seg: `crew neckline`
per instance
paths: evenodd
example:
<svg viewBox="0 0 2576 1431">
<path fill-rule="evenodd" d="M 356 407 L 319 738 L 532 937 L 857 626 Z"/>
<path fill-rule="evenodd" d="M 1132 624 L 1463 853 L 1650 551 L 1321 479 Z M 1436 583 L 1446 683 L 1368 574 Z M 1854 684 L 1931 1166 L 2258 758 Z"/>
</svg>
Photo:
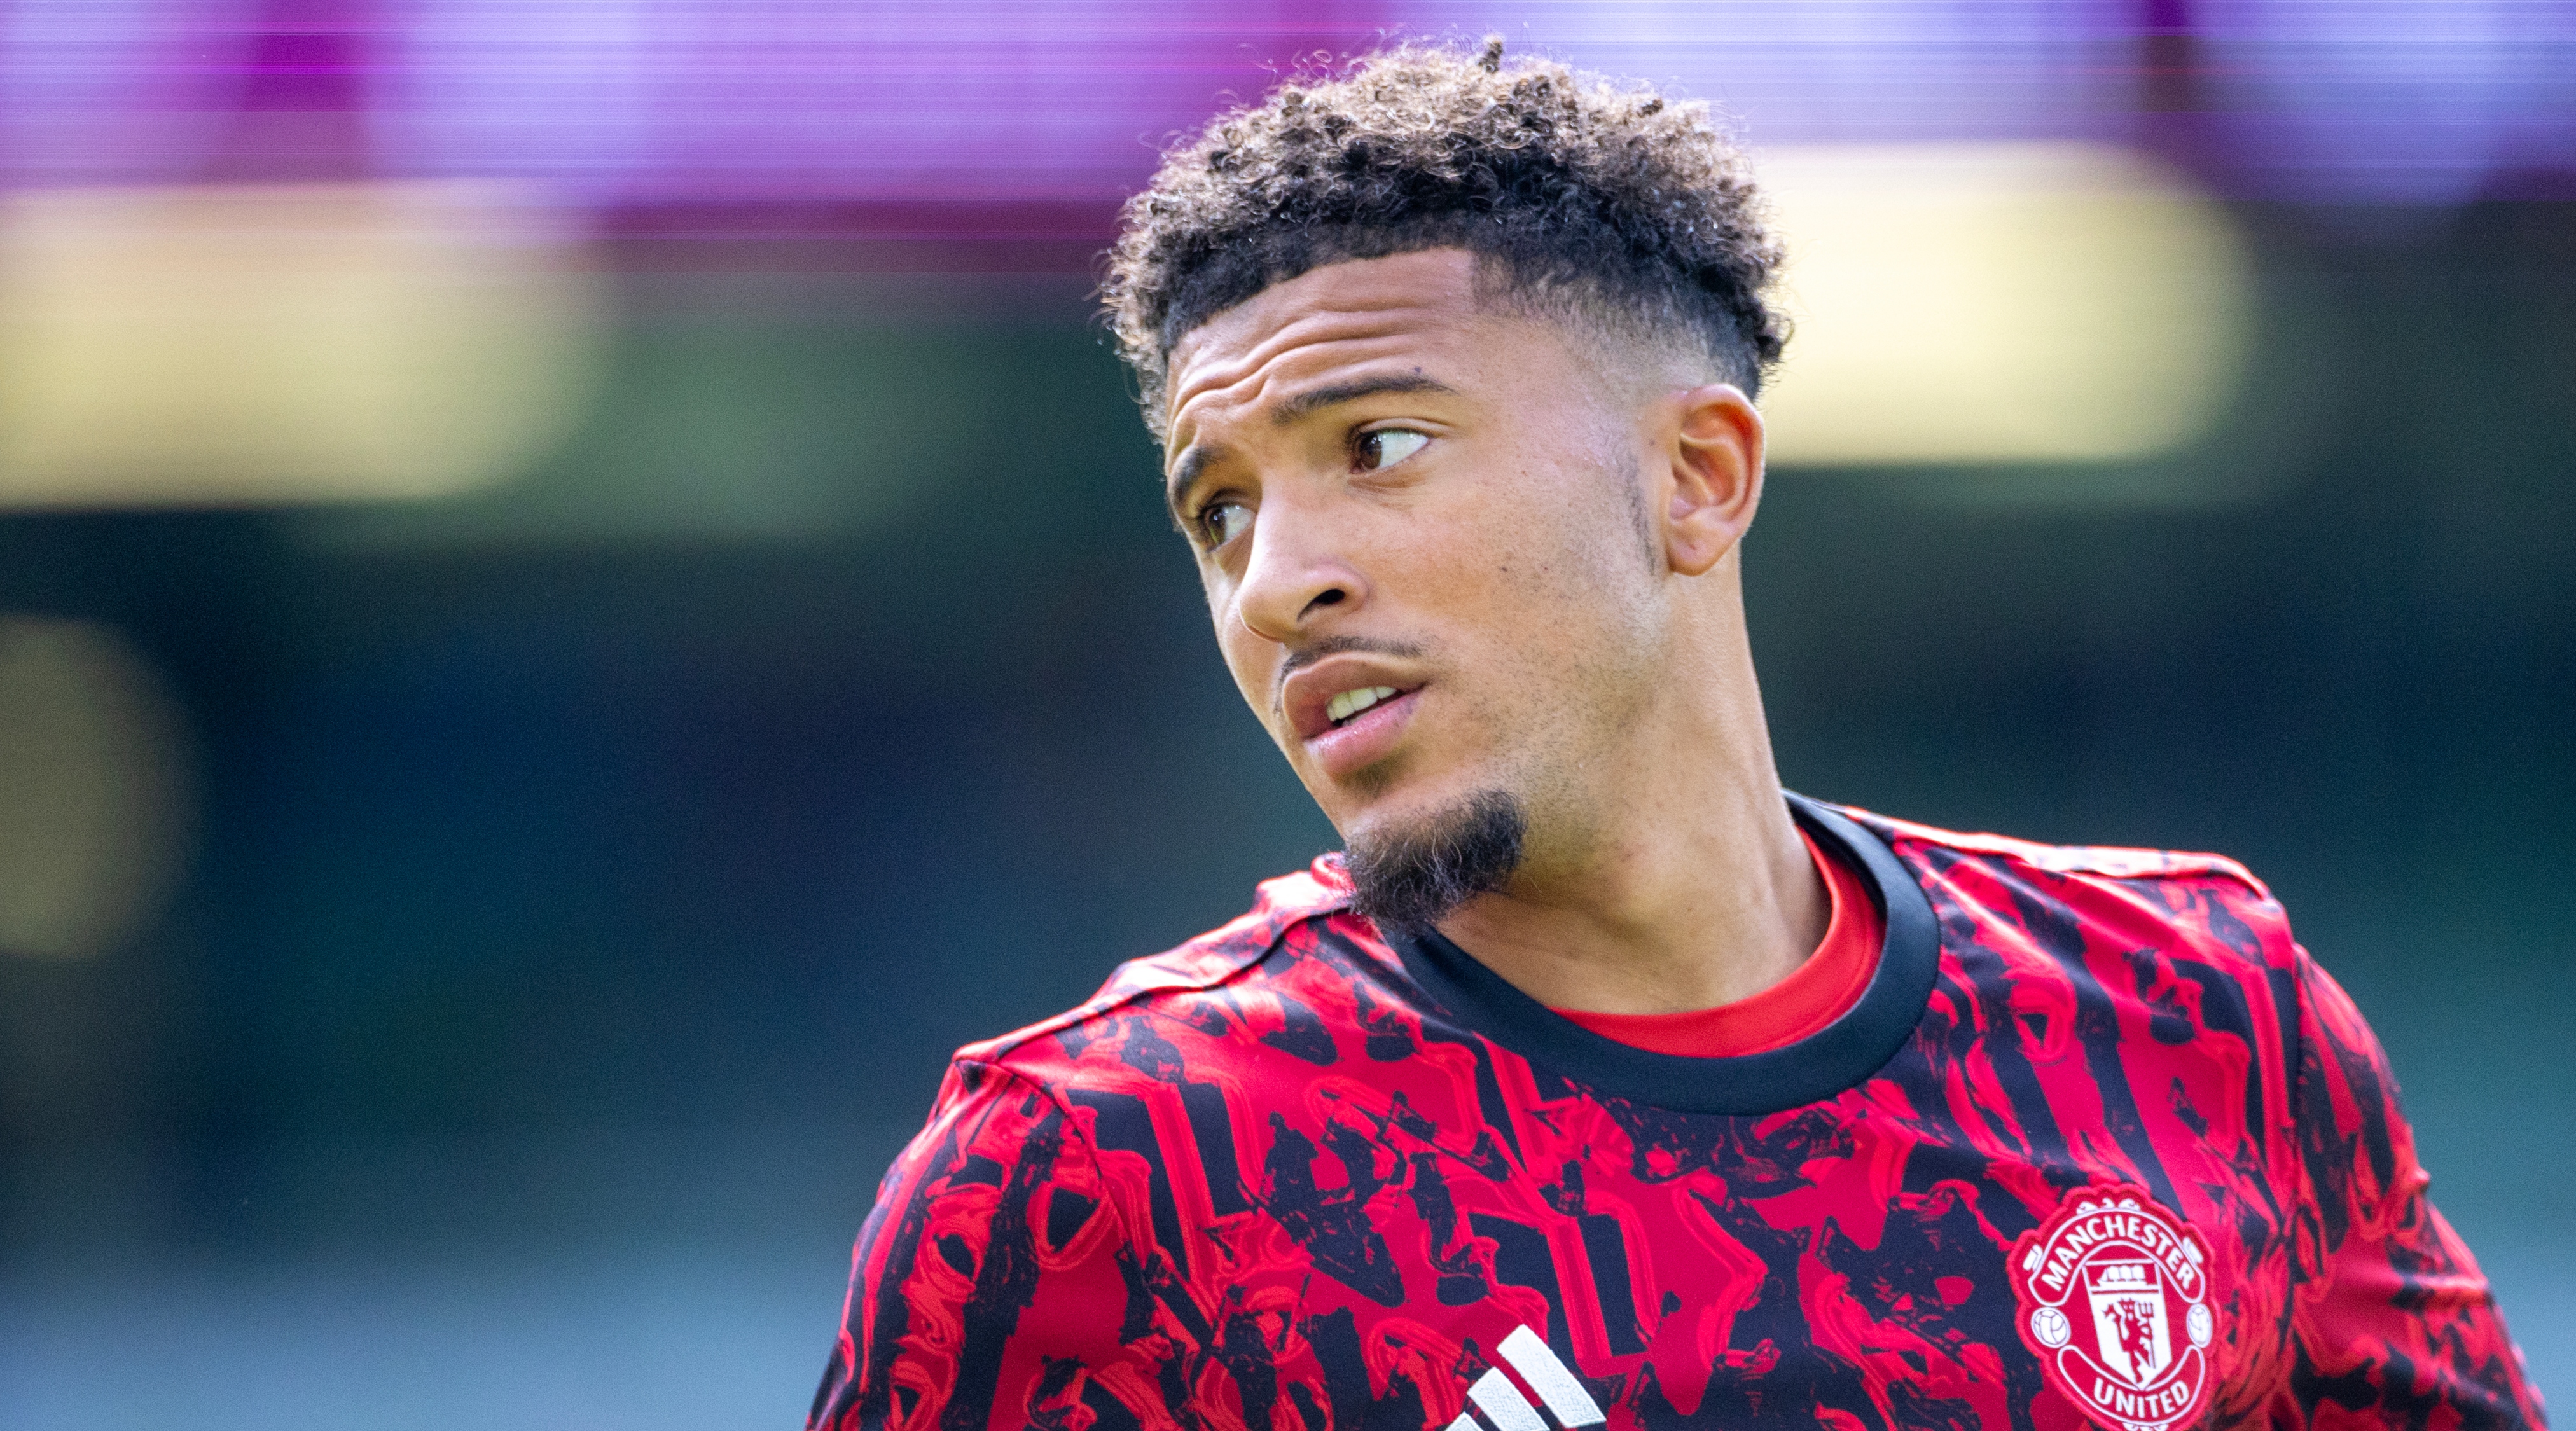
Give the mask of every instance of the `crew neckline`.
<svg viewBox="0 0 2576 1431">
<path fill-rule="evenodd" d="M 1829 915 L 1826 930 L 1814 949 L 1780 980 L 1754 994 L 1720 1005 L 1676 1012 L 1631 1014 L 1559 1008 L 1552 1011 L 1590 1031 L 1630 1046 L 1669 1055 L 1703 1057 L 1752 1055 L 1786 1047 L 1826 1027 L 1857 1003 L 1876 967 L 1886 931 L 1860 875 L 1800 827 L 1798 835 L 1828 895 Z"/>
<path fill-rule="evenodd" d="M 1874 970 L 1856 1000 L 1822 1028 L 1783 1047 L 1735 1056 L 1707 1057 L 1655 1052 L 1595 1032 L 1534 1000 L 1427 925 L 1384 930 L 1409 976 L 1431 1002 L 1470 1031 L 1593 1089 L 1631 1102 L 1685 1112 L 1757 1117 L 1829 1098 L 1868 1080 L 1899 1051 L 1924 1014 L 1938 969 L 1938 927 L 1921 885 L 1880 839 L 1832 808 L 1790 793 L 1786 801 L 1801 830 L 1858 877 L 1886 928 Z"/>
</svg>

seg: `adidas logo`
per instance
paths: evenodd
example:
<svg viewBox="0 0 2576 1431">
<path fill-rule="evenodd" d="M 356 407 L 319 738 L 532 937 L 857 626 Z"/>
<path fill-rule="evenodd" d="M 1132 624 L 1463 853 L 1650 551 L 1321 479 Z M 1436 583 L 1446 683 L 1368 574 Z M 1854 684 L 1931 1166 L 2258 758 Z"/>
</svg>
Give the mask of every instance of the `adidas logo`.
<svg viewBox="0 0 2576 1431">
<path fill-rule="evenodd" d="M 1501 1340 L 1498 1350 L 1502 1358 L 1539 1397 L 1557 1427 L 1565 1431 L 1604 1423 L 1607 1417 L 1573 1373 L 1554 1354 L 1539 1336 L 1522 1325 Z M 1482 1413 L 1483 1424 L 1472 1414 L 1461 1413 L 1445 1431 L 1552 1431 L 1548 1422 L 1499 1366 L 1489 1369 L 1470 1386 L 1467 1394 L 1474 1411 Z"/>
</svg>

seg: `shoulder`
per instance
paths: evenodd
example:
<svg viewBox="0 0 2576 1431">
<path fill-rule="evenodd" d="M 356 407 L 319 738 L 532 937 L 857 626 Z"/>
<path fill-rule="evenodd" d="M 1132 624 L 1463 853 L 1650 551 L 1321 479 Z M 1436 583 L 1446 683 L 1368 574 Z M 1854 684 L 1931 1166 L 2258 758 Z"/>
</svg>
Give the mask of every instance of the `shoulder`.
<svg viewBox="0 0 2576 1431">
<path fill-rule="evenodd" d="M 1370 924 L 1349 912 L 1350 887 L 1338 855 L 1325 855 L 1307 869 L 1262 882 L 1245 914 L 1172 949 L 1119 964 L 1098 992 L 1079 1006 L 1012 1032 L 964 1046 L 955 1053 L 949 1087 L 989 1085 L 998 1080 L 1034 1086 L 1059 1100 L 1097 1086 L 1164 1080 L 1205 1060 L 1264 1059 L 1322 1040 L 1322 1051 L 1306 1050 L 1328 1062 L 1334 1034 L 1298 990 L 1319 980 L 1338 985 L 1346 1003 L 1353 961 L 1394 960 Z"/>
<path fill-rule="evenodd" d="M 1908 847 L 1921 854 L 1944 852 L 1952 859 L 1979 859 L 2057 875 L 2120 881 L 2212 881 L 2227 884 L 2253 898 L 2270 899 L 2268 888 L 2242 864 L 2225 856 L 2208 853 L 2097 845 L 2052 845 L 1990 833 L 1962 833 L 1881 815 L 1854 807 L 1836 806 L 1842 813 L 1869 828 L 1893 845 Z"/>
<path fill-rule="evenodd" d="M 1962 833 L 1837 805 L 1839 811 L 1880 838 L 1923 885 L 1943 926 L 1945 939 L 2019 932 L 2055 952 L 2186 953 L 2240 977 L 2257 977 L 2291 971 L 2299 958 L 2285 913 L 2263 882 L 2236 860 L 2212 853 L 2090 845 L 2053 845 L 1989 833 Z"/>
</svg>

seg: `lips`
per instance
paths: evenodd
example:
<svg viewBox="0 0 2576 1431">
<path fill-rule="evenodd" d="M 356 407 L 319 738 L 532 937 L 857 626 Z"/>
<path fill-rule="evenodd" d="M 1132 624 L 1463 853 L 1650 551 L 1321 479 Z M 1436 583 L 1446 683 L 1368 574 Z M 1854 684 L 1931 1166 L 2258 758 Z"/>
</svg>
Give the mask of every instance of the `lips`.
<svg viewBox="0 0 2576 1431">
<path fill-rule="evenodd" d="M 1377 686 L 1340 693 L 1327 701 L 1326 714 L 1337 727 L 1365 710 L 1402 693 L 1394 686 Z"/>
<path fill-rule="evenodd" d="M 1395 750 L 1421 699 L 1420 687 L 1383 698 L 1305 741 L 1305 748 L 1322 774 L 1330 779 L 1341 780 L 1384 759 Z"/>
<path fill-rule="evenodd" d="M 1392 751 L 1420 701 L 1426 681 L 1404 661 L 1363 653 L 1344 653 L 1322 659 L 1290 676 L 1282 688 L 1282 708 L 1292 732 L 1323 776 L 1339 779 L 1378 761 Z"/>
<path fill-rule="evenodd" d="M 1392 704 L 1422 688 L 1426 680 L 1403 661 L 1368 653 L 1348 652 L 1322 658 L 1288 676 L 1281 688 L 1280 705 L 1289 728 L 1300 741 L 1312 741 L 1337 729 L 1337 717 L 1355 724 L 1379 705 Z"/>
</svg>

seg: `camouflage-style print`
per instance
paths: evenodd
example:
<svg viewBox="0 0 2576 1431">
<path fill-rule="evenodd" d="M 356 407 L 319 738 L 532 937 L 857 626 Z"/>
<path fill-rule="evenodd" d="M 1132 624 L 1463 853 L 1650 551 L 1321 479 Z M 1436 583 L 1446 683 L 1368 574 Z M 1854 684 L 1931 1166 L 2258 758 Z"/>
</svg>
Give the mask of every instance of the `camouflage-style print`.
<svg viewBox="0 0 2576 1431">
<path fill-rule="evenodd" d="M 2481 1272 L 2432 1207 L 2383 1055 L 2346 995 L 2293 942 L 2281 909 L 2244 869 L 2212 856 L 2039 846 L 1842 812 L 1891 850 L 1937 924 L 1937 969 L 1910 1034 L 1882 1068 L 1825 1097 L 1758 1115 L 1680 1111 L 1590 1085 L 1551 1050 L 1506 1047 L 1433 998 L 1387 938 L 1345 908 L 1349 888 L 1335 860 L 1264 885 L 1251 913 L 1171 953 L 1127 964 L 1081 1009 L 957 1054 L 928 1124 L 891 1171 L 859 1239 L 844 1326 L 810 1419 L 820 1431 L 1409 1431 L 1555 1430 L 1582 1398 L 1542 1387 L 1502 1341 L 1526 1326 L 1620 1431 L 1810 1427 L 2078 1431 L 2088 1412 L 2042 1369 L 2007 1264 L 2015 1245 L 2086 1187 L 2133 1189 L 2207 1248 L 2204 1426 L 2516 1427 L 2543 1424 Z"/>
</svg>

